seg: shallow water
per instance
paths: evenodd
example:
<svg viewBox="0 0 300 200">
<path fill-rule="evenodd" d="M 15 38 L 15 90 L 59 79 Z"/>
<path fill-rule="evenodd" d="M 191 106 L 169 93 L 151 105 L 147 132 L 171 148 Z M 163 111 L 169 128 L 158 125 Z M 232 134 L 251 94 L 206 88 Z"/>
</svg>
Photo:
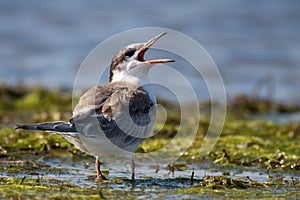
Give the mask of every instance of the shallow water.
<svg viewBox="0 0 300 200">
<path fill-rule="evenodd" d="M 6 161 L 2 160 L 0 163 L 1 168 L 6 167 L 6 170 L 2 171 L 1 177 L 21 178 L 25 181 L 27 179 L 36 179 L 45 184 L 55 186 L 62 184 L 74 187 L 86 188 L 92 191 L 100 189 L 103 196 L 111 197 L 111 195 L 121 195 L 117 192 L 128 192 L 126 196 L 131 195 L 136 198 L 148 197 L 151 198 L 157 198 L 162 195 L 165 198 L 171 198 L 175 196 L 180 199 L 191 198 L 202 198 L 196 193 L 177 195 L 178 190 L 187 190 L 192 188 L 192 186 L 197 186 L 206 176 L 224 176 L 240 180 L 255 182 L 281 182 L 290 182 L 300 179 L 300 175 L 276 171 L 266 172 L 266 170 L 243 167 L 239 168 L 224 168 L 216 166 L 212 167 L 211 163 L 203 162 L 197 162 L 190 165 L 178 160 L 181 169 L 176 169 L 174 175 L 165 165 L 161 165 L 158 172 L 156 172 L 157 167 L 155 163 L 153 166 L 145 165 L 137 165 L 136 170 L 136 181 L 132 183 L 130 177 L 131 176 L 130 167 L 123 164 L 117 161 L 112 165 L 106 162 L 102 168 L 104 174 L 109 180 L 96 185 L 94 163 L 94 159 L 91 157 L 73 155 L 62 158 L 55 158 L 48 156 L 37 159 L 33 156 L 27 162 L 15 161 Z M 293 188 L 281 185 L 275 186 L 269 187 L 263 187 L 257 191 L 253 188 L 241 190 L 241 192 L 247 192 L 251 191 L 258 194 L 265 190 L 269 192 L 275 192 L 283 195 L 289 191 L 297 191 L 297 186 Z M 191 183 L 191 175 L 194 170 L 194 178 Z M 215 190 L 209 190 L 211 193 Z"/>
</svg>

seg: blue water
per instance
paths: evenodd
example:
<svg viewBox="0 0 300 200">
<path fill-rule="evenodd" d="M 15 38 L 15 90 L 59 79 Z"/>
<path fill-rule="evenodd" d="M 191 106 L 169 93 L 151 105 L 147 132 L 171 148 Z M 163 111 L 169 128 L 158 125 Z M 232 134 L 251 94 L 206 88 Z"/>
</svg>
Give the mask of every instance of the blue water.
<svg viewBox="0 0 300 200">
<path fill-rule="evenodd" d="M 38 84 L 52 88 L 72 88 L 77 70 L 85 57 L 96 45 L 114 34 L 133 28 L 150 26 L 170 28 L 181 32 L 195 39 L 206 49 L 218 66 L 224 80 L 227 94 L 230 97 L 240 93 L 252 94 L 254 87 L 258 80 L 266 78 L 270 81 L 257 87 L 262 89 L 261 95 L 271 94 L 272 99 L 290 102 L 299 103 L 300 97 L 299 87 L 300 83 L 300 1 L 294 0 L 263 0 L 238 0 L 216 1 L 209 0 L 201 1 L 196 0 L 188 1 L 171 0 L 163 1 L 154 0 L 150 1 L 82 1 L 68 1 L 1 0 L 0 5 L 0 82 L 11 84 Z M 206 86 L 199 81 L 200 92 Z M 205 98 L 207 94 L 197 96 Z M 81 86 L 84 90 L 88 84 Z"/>
</svg>

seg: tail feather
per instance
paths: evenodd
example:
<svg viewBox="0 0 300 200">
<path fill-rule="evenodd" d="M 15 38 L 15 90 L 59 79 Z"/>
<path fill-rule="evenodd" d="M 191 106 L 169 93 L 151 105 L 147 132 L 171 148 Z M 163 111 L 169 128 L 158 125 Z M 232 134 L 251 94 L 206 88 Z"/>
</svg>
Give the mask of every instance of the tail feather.
<svg viewBox="0 0 300 200">
<path fill-rule="evenodd" d="M 51 132 L 63 135 L 66 140 L 73 144 L 82 151 L 87 153 L 88 155 L 89 153 L 89 152 L 82 141 L 79 135 L 73 122 L 73 120 L 69 120 L 71 121 L 67 123 L 62 121 L 52 122 L 39 123 L 35 124 L 21 125 L 16 125 L 16 129 L 36 130 L 40 130 L 48 132 Z"/>
<path fill-rule="evenodd" d="M 73 133 L 77 132 L 76 128 L 73 123 L 68 123 L 60 121 L 56 122 L 49 122 L 33 124 L 25 125 L 18 125 L 17 124 L 16 129 L 36 130 L 40 130 L 53 132 L 62 133 L 69 133 L 73 132 Z"/>
</svg>

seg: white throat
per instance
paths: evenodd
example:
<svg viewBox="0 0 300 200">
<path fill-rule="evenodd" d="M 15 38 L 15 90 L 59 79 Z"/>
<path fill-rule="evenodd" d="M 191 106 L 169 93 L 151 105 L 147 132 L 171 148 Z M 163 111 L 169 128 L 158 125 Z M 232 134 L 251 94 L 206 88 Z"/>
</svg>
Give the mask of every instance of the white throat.
<svg viewBox="0 0 300 200">
<path fill-rule="evenodd" d="M 155 94 L 152 87 L 150 80 L 148 76 L 148 73 L 144 73 L 136 74 L 135 75 L 129 74 L 123 71 L 119 72 L 120 71 L 115 71 L 113 75 L 113 77 L 111 83 L 118 82 L 126 82 L 131 83 L 143 88 L 148 94 L 153 102 L 156 103 L 156 99 Z"/>
<path fill-rule="evenodd" d="M 111 83 L 112 82 L 121 82 L 119 81 L 131 83 L 140 86 L 142 86 L 146 84 L 150 83 L 150 82 L 149 78 L 147 74 L 140 74 L 140 76 L 138 76 L 127 73 L 123 71 L 115 71 L 113 75 Z"/>
</svg>

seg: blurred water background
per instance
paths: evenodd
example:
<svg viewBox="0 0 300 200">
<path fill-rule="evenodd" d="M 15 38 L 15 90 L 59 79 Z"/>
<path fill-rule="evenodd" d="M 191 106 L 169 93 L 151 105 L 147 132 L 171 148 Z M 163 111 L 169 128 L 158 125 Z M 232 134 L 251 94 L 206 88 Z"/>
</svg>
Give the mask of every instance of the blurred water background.
<svg viewBox="0 0 300 200">
<path fill-rule="evenodd" d="M 0 5 L 0 83 L 34 85 L 36 84 L 51 88 L 63 88 L 72 89 L 77 70 L 85 57 L 98 43 L 119 32 L 134 28 L 154 26 L 173 29 L 188 35 L 200 43 L 209 53 L 217 65 L 224 79 L 227 95 L 231 97 L 241 93 L 246 94 L 259 93 L 269 96 L 274 100 L 296 103 L 300 103 L 300 20 L 300 1 L 294 0 L 262 0 L 228 0 L 224 1 L 206 0 L 202 1 L 194 0 L 186 1 L 172 0 L 160 1 L 156 0 L 148 1 L 124 1 L 118 0 L 114 1 L 68 0 L 63 1 L 55 0 L 50 1 L 18 0 L 1 0 Z M 208 94 L 198 95 L 199 98 L 207 98 Z M 89 85 L 82 84 L 82 89 L 86 89 Z M 198 87 L 205 88 L 205 84 L 200 83 Z"/>
</svg>

